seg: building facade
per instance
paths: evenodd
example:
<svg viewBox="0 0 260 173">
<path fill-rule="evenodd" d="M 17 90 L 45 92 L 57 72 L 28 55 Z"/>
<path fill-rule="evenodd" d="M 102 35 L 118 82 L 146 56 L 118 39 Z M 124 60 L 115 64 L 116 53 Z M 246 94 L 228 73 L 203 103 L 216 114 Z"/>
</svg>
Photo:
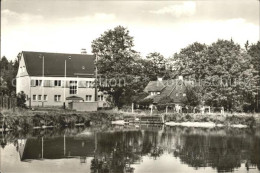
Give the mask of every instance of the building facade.
<svg viewBox="0 0 260 173">
<path fill-rule="evenodd" d="M 65 103 L 66 107 L 71 100 L 69 98 L 77 98 L 85 102 L 93 102 L 98 101 L 99 108 L 100 107 L 108 106 L 107 105 L 104 94 L 100 92 L 97 93 L 97 98 L 94 97 L 96 96 L 95 91 L 96 89 L 94 85 L 95 79 L 95 55 L 79 54 L 49 53 L 45 52 L 32 52 L 22 51 L 19 63 L 19 67 L 16 79 L 16 93 L 23 91 L 26 96 L 26 106 L 61 106 Z"/>
<path fill-rule="evenodd" d="M 159 77 L 157 81 L 150 81 L 146 87 L 145 86 L 144 92 L 148 93 L 149 95 L 143 100 L 148 99 L 152 99 L 152 104 L 154 105 L 158 105 L 162 103 L 160 102 L 165 102 L 165 99 L 170 99 L 172 106 L 175 107 L 176 111 L 179 112 L 184 106 L 183 102 L 186 98 L 186 88 L 188 85 L 192 85 L 192 82 L 183 80 L 183 79 L 182 75 L 181 77 L 180 75 L 178 79 L 162 80 L 163 79 Z"/>
</svg>

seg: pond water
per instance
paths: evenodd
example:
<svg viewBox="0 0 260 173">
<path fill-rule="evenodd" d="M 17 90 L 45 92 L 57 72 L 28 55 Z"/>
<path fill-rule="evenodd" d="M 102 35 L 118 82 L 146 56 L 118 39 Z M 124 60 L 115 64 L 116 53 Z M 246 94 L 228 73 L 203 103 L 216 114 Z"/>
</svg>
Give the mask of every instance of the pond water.
<svg viewBox="0 0 260 173">
<path fill-rule="evenodd" d="M 1 157 L 0 164 L 1 173 L 15 172 L 29 172 L 33 173 L 52 172 L 69 172 L 102 173 L 108 172 L 115 173 L 146 173 L 193 172 L 260 172 L 260 139 L 259 130 L 245 129 L 233 129 L 215 128 L 211 129 L 178 127 L 156 126 L 142 125 L 144 126 L 118 126 L 89 128 L 36 130 L 29 132 L 25 132 L 1 134 L 1 148 L 0 153 Z"/>
</svg>

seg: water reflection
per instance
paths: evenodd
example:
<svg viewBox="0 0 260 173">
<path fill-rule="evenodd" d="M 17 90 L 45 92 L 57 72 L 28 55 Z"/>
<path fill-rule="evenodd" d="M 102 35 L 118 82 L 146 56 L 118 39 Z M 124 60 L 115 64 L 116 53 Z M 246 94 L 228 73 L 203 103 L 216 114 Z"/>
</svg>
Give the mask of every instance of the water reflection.
<svg viewBox="0 0 260 173">
<path fill-rule="evenodd" d="M 93 157 L 94 155 L 94 137 L 93 135 L 86 137 L 82 138 L 74 137 L 66 137 L 66 134 L 62 137 L 46 138 L 42 137 L 40 138 L 18 139 L 18 149 L 21 161 L 25 161 L 39 159 L 51 159 L 74 158 L 80 158 L 81 162 L 85 162 L 85 158 L 88 157 Z"/>
<path fill-rule="evenodd" d="M 231 172 L 239 169 L 243 171 L 260 171 L 260 136 L 255 134 L 260 132 L 258 131 L 234 129 L 207 129 L 189 128 L 171 127 L 155 126 L 151 127 L 143 126 L 139 127 L 113 127 L 109 128 L 104 131 L 88 128 L 89 129 L 65 130 L 56 133 L 50 132 L 39 132 L 29 135 L 24 136 L 17 134 L 11 137 L 11 134 L 2 134 L 1 139 L 2 143 L 13 143 L 16 147 L 20 157 L 20 161 L 25 162 L 35 160 L 53 159 L 53 162 L 58 159 L 64 159 L 77 158 L 80 163 L 85 163 L 87 158 L 91 158 L 90 167 L 87 171 L 95 173 L 112 172 L 139 172 L 135 168 L 143 164 L 143 159 L 147 157 L 157 162 L 158 158 L 163 158 L 170 154 L 176 163 L 179 159 L 181 165 L 186 165 L 198 170 L 202 167 L 209 167 L 218 172 Z"/>
</svg>

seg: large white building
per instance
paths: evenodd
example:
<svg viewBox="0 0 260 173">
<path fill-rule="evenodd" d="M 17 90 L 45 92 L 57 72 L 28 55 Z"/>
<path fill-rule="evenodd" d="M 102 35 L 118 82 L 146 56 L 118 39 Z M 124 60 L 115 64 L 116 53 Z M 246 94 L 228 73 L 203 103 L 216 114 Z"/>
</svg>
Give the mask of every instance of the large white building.
<svg viewBox="0 0 260 173">
<path fill-rule="evenodd" d="M 105 96 L 100 92 L 97 93 L 97 98 L 95 98 L 95 88 L 94 84 L 95 78 L 95 55 L 79 54 L 49 53 L 45 52 L 34 52 L 22 51 L 20 60 L 18 72 L 16 77 L 17 81 L 16 92 L 18 93 L 22 91 L 26 94 L 26 102 L 27 106 L 61 106 L 65 103 L 67 107 L 69 102 L 74 99 L 81 99 L 86 102 L 91 102 L 98 101 L 99 107 L 104 107 L 108 106 L 105 100 Z"/>
</svg>

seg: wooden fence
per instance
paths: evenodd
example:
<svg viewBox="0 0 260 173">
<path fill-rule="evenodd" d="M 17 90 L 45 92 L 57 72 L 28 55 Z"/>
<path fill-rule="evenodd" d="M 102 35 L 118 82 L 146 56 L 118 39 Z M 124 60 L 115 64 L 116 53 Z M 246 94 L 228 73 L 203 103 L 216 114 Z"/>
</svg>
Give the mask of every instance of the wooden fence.
<svg viewBox="0 0 260 173">
<path fill-rule="evenodd" d="M 5 95 L 0 95 L 0 109 L 14 109 L 17 105 L 17 101 L 16 97 L 13 97 Z"/>
</svg>

